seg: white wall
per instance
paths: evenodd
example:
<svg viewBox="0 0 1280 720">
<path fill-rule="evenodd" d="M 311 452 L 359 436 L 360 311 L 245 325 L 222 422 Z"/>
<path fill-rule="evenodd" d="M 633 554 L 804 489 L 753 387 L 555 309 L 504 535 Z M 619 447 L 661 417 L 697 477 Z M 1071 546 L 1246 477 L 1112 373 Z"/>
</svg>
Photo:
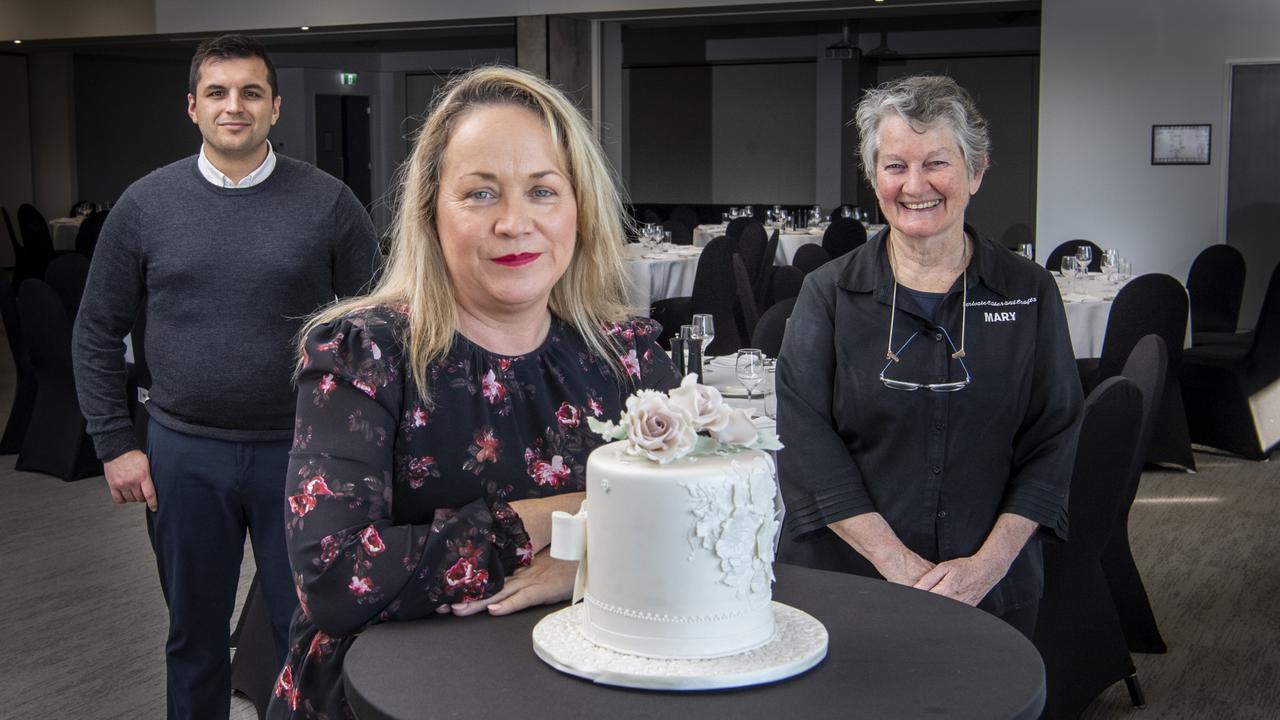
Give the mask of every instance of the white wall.
<svg viewBox="0 0 1280 720">
<path fill-rule="evenodd" d="M 1135 271 L 1166 272 L 1184 281 L 1192 259 L 1205 245 L 1224 241 L 1228 81 L 1228 59 L 1280 58 L 1280 3 L 1275 0 L 1126 0 L 1048 0 L 1042 6 L 1037 241 L 1044 254 L 1058 243 L 1076 237 L 1089 238 L 1132 259 Z M 1212 124 L 1212 158 L 1209 166 L 1150 166 L 1150 133 L 1153 124 L 1204 124 Z"/>
</svg>

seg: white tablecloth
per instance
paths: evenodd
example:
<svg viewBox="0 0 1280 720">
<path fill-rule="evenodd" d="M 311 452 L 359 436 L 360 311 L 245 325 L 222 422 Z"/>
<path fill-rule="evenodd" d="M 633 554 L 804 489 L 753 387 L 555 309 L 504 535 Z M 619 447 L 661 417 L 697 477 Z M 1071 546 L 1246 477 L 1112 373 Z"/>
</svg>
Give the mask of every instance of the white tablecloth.
<svg viewBox="0 0 1280 720">
<path fill-rule="evenodd" d="M 819 227 L 781 232 L 773 264 L 781 266 L 791 264 L 797 249 L 804 244 L 821 244 L 825 229 L 825 225 Z M 713 239 L 724 234 L 727 224 L 700 225 L 693 229 L 693 244 L 698 247 L 703 247 Z M 870 225 L 864 223 L 869 238 L 883 228 L 883 225 Z M 766 224 L 766 231 L 771 235 L 776 226 Z"/>
<path fill-rule="evenodd" d="M 1120 285 L 1111 283 L 1099 274 L 1094 274 L 1072 281 L 1055 273 L 1055 279 L 1062 294 L 1075 358 L 1096 358 L 1100 355 L 1112 301 Z"/>
<path fill-rule="evenodd" d="M 75 241 L 84 216 L 68 217 L 54 218 L 48 221 L 53 248 L 57 251 L 75 251 Z"/>
<path fill-rule="evenodd" d="M 625 263 L 631 283 L 629 295 L 633 313 L 649 317 L 651 304 L 666 298 L 691 296 L 697 261 L 702 249 L 697 247 L 676 247 L 667 252 L 646 250 L 638 244 L 629 244 L 624 249 Z"/>
</svg>

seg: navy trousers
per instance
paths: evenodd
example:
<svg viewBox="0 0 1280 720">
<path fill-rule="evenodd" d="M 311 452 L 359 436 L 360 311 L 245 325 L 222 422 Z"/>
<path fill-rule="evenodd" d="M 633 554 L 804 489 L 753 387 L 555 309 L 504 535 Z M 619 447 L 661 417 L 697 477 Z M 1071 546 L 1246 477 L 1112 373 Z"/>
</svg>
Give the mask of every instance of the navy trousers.
<svg viewBox="0 0 1280 720">
<path fill-rule="evenodd" d="M 246 532 L 250 535 L 262 589 L 272 624 L 278 663 L 283 664 L 287 651 L 289 624 L 297 603 L 284 536 L 284 497 L 290 441 L 236 442 L 197 437 L 173 431 L 151 420 L 148 430 L 147 451 L 159 509 L 147 513 L 148 529 L 169 614 L 169 631 L 166 646 L 168 719 L 211 718 L 226 720 L 229 714 L 230 692 L 229 638 Z"/>
</svg>

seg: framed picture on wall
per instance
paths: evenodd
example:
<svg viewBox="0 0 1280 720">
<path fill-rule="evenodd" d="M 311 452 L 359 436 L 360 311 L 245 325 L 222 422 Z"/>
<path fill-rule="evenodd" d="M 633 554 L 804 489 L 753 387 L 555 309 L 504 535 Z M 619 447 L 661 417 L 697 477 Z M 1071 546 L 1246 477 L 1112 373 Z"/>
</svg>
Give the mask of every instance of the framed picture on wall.
<svg viewBox="0 0 1280 720">
<path fill-rule="evenodd" d="M 1198 125 L 1152 125 L 1151 158 L 1151 165 L 1210 165 L 1211 137 L 1211 125 L 1206 124 Z"/>
</svg>

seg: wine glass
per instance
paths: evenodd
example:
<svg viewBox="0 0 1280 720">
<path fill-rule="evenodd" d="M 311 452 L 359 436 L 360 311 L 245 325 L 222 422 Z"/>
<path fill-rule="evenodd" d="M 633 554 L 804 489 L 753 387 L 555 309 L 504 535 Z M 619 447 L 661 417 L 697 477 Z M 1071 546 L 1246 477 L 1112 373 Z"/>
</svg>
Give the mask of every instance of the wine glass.
<svg viewBox="0 0 1280 720">
<path fill-rule="evenodd" d="M 1068 292 L 1075 292 L 1075 280 L 1078 264 L 1078 260 L 1076 256 L 1070 255 L 1063 255 L 1061 259 L 1061 275 L 1068 280 Z"/>
<path fill-rule="evenodd" d="M 1091 263 L 1092 257 L 1091 247 L 1087 245 L 1079 245 L 1076 250 L 1076 257 L 1079 265 L 1078 272 L 1087 273 Z"/>
<path fill-rule="evenodd" d="M 714 339 L 715 333 L 714 318 L 712 314 L 694 314 L 692 317 L 692 323 L 699 331 L 701 338 L 701 345 L 702 355 L 704 363 L 708 361 L 707 349 Z"/>
<path fill-rule="evenodd" d="M 1101 261 L 1100 268 L 1108 283 L 1114 284 L 1115 280 L 1115 274 L 1117 270 L 1117 252 L 1113 249 L 1104 249 Z"/>
<path fill-rule="evenodd" d="M 738 351 L 735 366 L 737 378 L 747 390 L 749 407 L 753 402 L 754 390 L 765 380 L 764 354 L 762 350 L 753 348 L 743 348 Z"/>
</svg>

